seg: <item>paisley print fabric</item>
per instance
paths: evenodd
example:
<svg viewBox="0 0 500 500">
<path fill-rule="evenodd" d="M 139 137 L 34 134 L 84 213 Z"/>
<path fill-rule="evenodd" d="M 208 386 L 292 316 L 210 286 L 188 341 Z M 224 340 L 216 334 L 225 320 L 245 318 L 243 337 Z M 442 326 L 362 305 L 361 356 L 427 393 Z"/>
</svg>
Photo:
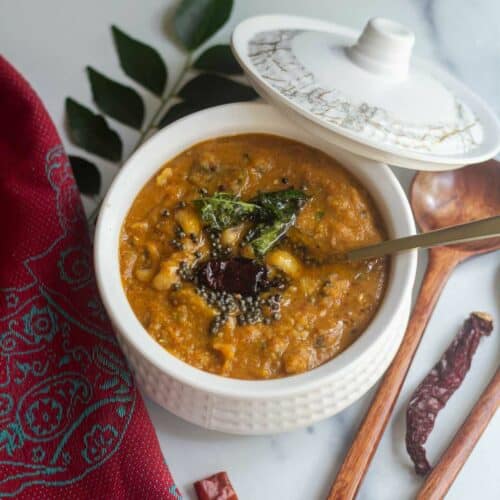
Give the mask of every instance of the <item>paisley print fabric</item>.
<svg viewBox="0 0 500 500">
<path fill-rule="evenodd" d="M 52 122 L 35 93 L 5 60 L 0 57 L 0 296 L 0 497 L 33 498 L 161 498 L 178 500 L 180 496 L 165 464 L 153 429 L 126 363 L 114 337 L 98 296 L 93 273 L 90 244 L 84 214 L 70 166 Z"/>
</svg>

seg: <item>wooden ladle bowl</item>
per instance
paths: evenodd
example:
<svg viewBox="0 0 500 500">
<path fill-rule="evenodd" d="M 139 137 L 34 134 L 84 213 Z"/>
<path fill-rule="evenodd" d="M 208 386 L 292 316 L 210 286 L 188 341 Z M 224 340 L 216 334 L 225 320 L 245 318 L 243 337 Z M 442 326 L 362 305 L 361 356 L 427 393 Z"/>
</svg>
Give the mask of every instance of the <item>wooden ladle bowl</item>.
<svg viewBox="0 0 500 500">
<path fill-rule="evenodd" d="M 430 249 L 428 265 L 412 315 L 400 347 L 392 363 L 386 373 L 336 478 L 329 495 L 329 500 L 350 500 L 355 497 L 391 415 L 395 404 L 424 331 L 441 291 L 451 272 L 459 263 L 471 256 L 500 249 L 500 237 Z M 481 164 L 447 172 L 419 172 L 413 180 L 410 199 L 415 218 L 422 231 L 428 231 L 490 217 L 500 214 L 500 162 L 492 160 Z"/>
<path fill-rule="evenodd" d="M 482 164 L 463 168 L 455 171 L 437 172 L 421 172 L 415 176 L 411 188 L 411 203 L 416 221 L 423 232 L 465 223 L 484 218 L 500 215 L 500 162 L 492 160 Z M 500 237 L 487 240 L 464 243 L 459 245 L 454 245 L 454 248 L 470 252 L 484 252 L 500 248 Z"/>
</svg>

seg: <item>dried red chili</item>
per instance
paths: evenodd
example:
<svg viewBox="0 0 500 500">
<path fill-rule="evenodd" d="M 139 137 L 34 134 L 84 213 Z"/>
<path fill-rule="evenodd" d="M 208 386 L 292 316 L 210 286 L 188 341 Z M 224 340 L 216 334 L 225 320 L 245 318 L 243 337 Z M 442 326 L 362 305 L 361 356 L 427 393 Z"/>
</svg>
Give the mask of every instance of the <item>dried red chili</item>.
<svg viewBox="0 0 500 500">
<path fill-rule="evenodd" d="M 200 284 L 212 289 L 219 291 L 225 291 L 231 293 L 239 293 L 243 295 L 255 295 L 264 290 L 268 289 L 271 286 L 267 279 L 267 270 L 265 266 L 254 260 L 240 257 L 224 260 L 217 259 L 208 261 L 202 264 L 198 270 L 198 277 Z"/>
<path fill-rule="evenodd" d="M 491 316 L 485 313 L 475 312 L 470 315 L 457 335 L 440 360 L 415 390 L 407 409 L 406 448 L 414 464 L 417 474 L 424 475 L 430 472 L 431 467 L 426 457 L 424 445 L 433 428 L 437 415 L 460 385 L 469 369 L 474 354 L 481 338 L 490 334 L 493 328 L 493 322 Z"/>
<path fill-rule="evenodd" d="M 231 484 L 226 472 L 218 472 L 218 473 L 194 483 L 194 487 L 199 500 L 239 500 Z"/>
</svg>

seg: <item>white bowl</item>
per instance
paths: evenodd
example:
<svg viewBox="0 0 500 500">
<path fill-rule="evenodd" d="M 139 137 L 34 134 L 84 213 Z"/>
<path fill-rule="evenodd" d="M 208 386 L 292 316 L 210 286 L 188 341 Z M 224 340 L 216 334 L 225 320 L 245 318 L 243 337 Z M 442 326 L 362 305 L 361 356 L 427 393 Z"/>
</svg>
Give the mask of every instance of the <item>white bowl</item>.
<svg viewBox="0 0 500 500">
<path fill-rule="evenodd" d="M 405 194 L 391 170 L 385 165 L 350 154 L 299 129 L 267 104 L 237 103 L 208 109 L 186 117 L 161 130 L 134 153 L 115 179 L 105 198 L 96 229 L 95 244 L 95 263 L 98 287 L 121 346 L 145 394 L 160 405 L 186 420 L 207 428 L 231 433 L 258 434 L 281 432 L 308 425 L 337 413 L 366 393 L 386 370 L 400 344 L 408 319 L 417 258 L 416 251 L 405 252 L 392 258 L 387 290 L 377 314 L 360 338 L 343 353 L 318 368 L 302 374 L 274 380 L 250 381 L 227 378 L 205 372 L 190 366 L 167 352 L 144 329 L 129 305 L 121 283 L 118 246 L 122 223 L 135 197 L 147 181 L 169 160 L 196 143 L 215 137 L 254 132 L 277 134 L 315 147 L 335 158 L 361 181 L 375 200 L 391 237 L 413 234 L 415 230 L 412 214 Z"/>
</svg>

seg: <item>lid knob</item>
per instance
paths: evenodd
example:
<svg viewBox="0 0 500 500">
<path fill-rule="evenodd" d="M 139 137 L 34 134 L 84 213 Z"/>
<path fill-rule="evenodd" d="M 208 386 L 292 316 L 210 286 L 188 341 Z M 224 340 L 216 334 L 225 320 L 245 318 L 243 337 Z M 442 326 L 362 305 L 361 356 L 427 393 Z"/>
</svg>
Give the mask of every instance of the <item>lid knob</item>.
<svg viewBox="0 0 500 500">
<path fill-rule="evenodd" d="M 402 25 L 391 20 L 383 18 L 372 18 L 366 25 L 355 45 L 347 48 L 347 54 L 356 65 L 366 70 L 391 79 L 404 80 L 408 74 L 411 54 L 415 39 L 414 33 Z"/>
</svg>

